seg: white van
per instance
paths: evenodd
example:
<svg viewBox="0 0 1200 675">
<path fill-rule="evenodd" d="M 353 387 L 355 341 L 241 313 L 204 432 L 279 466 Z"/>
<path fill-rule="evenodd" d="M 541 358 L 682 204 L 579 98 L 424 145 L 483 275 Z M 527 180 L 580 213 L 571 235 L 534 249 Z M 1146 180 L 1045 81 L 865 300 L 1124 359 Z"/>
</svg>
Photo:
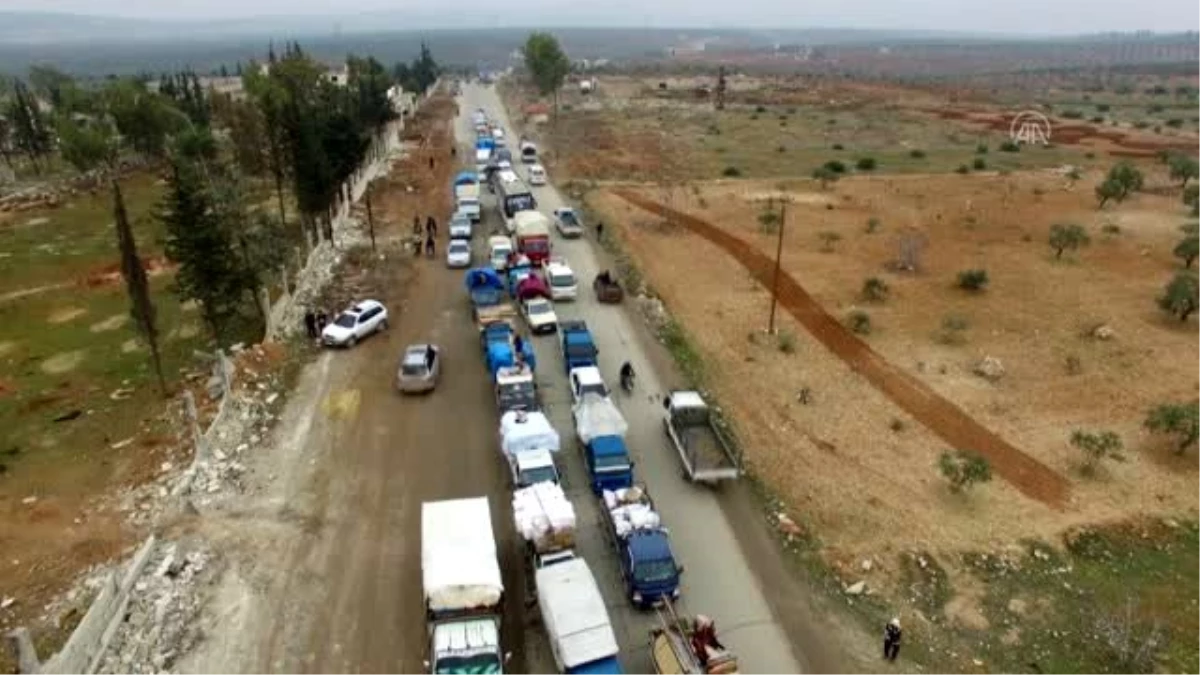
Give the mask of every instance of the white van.
<svg viewBox="0 0 1200 675">
<path fill-rule="evenodd" d="M 502 272 L 506 270 L 509 256 L 513 251 L 512 241 L 507 237 L 501 236 L 493 236 L 488 239 L 489 261 L 491 267 L 497 271 Z"/>
</svg>

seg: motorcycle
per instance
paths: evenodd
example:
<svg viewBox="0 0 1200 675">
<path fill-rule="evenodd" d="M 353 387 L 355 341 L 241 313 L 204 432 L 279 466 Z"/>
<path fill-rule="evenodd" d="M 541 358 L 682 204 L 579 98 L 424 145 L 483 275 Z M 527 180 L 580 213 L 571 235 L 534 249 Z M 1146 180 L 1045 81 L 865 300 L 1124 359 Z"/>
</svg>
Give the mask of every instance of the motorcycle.
<svg viewBox="0 0 1200 675">
<path fill-rule="evenodd" d="M 620 383 L 623 389 L 627 394 L 631 394 L 633 392 L 635 381 L 634 383 L 635 375 L 631 372 L 622 372 L 620 379 Z"/>
</svg>

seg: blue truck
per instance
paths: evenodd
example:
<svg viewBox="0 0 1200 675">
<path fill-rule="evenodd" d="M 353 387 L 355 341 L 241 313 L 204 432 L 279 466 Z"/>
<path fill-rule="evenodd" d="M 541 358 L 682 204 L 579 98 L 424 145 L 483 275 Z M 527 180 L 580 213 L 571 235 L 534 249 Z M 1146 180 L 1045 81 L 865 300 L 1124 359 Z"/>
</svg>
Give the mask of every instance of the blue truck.
<svg viewBox="0 0 1200 675">
<path fill-rule="evenodd" d="M 504 301 L 504 283 L 497 272 L 489 267 L 469 269 L 465 276 L 465 283 L 473 310 L 477 315 L 480 309 L 492 307 L 499 305 Z"/>
<path fill-rule="evenodd" d="M 599 498 L 604 528 L 611 544 L 615 547 L 620 564 L 626 595 L 637 609 L 649 609 L 677 599 L 680 594 L 679 584 L 683 569 L 674 558 L 667 529 L 663 527 L 650 495 L 644 486 L 634 486 L 629 488 L 606 492 Z"/>
<path fill-rule="evenodd" d="M 481 324 L 480 329 L 481 346 L 489 373 L 494 380 L 502 368 L 510 368 L 516 365 L 514 342 L 516 332 L 510 318 L 492 318 Z M 536 358 L 532 345 L 529 341 L 524 341 L 522 347 L 523 361 L 532 371 L 536 371 Z"/>
<path fill-rule="evenodd" d="M 574 368 L 590 366 L 598 366 L 598 349 L 585 321 L 560 321 L 559 328 L 563 358 L 567 375 Z"/>
<path fill-rule="evenodd" d="M 604 492 L 632 487 L 633 483 L 633 465 L 625 441 L 628 425 L 609 397 L 590 392 L 583 395 L 573 409 L 577 436 L 587 471 L 590 485 L 595 494 L 600 495 Z"/>
</svg>

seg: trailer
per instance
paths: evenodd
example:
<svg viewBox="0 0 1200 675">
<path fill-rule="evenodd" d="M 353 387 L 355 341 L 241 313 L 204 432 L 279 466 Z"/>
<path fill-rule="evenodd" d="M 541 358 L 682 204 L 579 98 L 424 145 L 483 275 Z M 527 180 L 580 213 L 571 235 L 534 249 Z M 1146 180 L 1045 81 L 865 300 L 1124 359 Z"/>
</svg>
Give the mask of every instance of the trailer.
<svg viewBox="0 0 1200 675">
<path fill-rule="evenodd" d="M 683 477 L 694 483 L 703 483 L 714 485 L 726 480 L 736 480 L 742 473 L 741 464 L 723 430 L 719 428 L 709 406 L 697 391 L 672 391 L 662 400 L 665 411 L 663 422 L 665 433 L 681 459 Z"/>
<path fill-rule="evenodd" d="M 669 601 L 656 610 L 658 625 L 650 630 L 650 651 L 656 674 L 669 675 L 693 674 L 698 675 L 731 675 L 739 672 L 737 658 L 732 652 L 715 644 L 710 644 L 705 640 L 695 640 L 695 627 L 703 620 L 711 622 L 707 617 L 698 617 L 694 620 L 686 617 L 679 617 Z M 705 650 L 706 663 L 702 665 L 700 656 L 696 653 L 699 647 Z M 715 642 L 715 627 L 710 622 L 710 635 Z"/>
</svg>

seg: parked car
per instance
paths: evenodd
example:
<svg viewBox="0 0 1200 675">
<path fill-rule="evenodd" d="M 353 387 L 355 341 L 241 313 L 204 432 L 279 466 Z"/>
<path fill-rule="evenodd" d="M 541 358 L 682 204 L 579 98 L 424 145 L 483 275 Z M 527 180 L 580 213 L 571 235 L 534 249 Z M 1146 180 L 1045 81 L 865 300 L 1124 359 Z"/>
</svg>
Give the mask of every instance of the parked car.
<svg viewBox="0 0 1200 675">
<path fill-rule="evenodd" d="M 431 391 L 436 388 L 441 369 L 440 348 L 431 344 L 418 344 L 408 346 L 403 354 L 397 374 L 397 387 L 401 393 L 419 393 Z"/>
<path fill-rule="evenodd" d="M 583 226 L 578 214 L 574 209 L 567 207 L 563 207 L 554 210 L 553 213 L 555 225 L 560 235 L 564 238 L 577 238 L 583 235 Z"/>
<path fill-rule="evenodd" d="M 532 186 L 543 186 L 547 184 L 547 175 L 544 167 L 539 164 L 532 164 L 528 170 L 528 183 Z"/>
<path fill-rule="evenodd" d="M 551 302 L 543 297 L 533 297 L 525 300 L 521 303 L 521 311 L 527 322 L 532 333 L 537 334 L 554 333 L 557 329 L 558 320 Z"/>
<path fill-rule="evenodd" d="M 364 300 L 343 311 L 335 320 L 326 326 L 322 332 L 322 342 L 327 346 L 336 346 L 353 347 L 360 340 L 374 333 L 386 329 L 388 322 L 388 311 L 380 302 L 373 300 Z"/>
<path fill-rule="evenodd" d="M 565 261 L 558 259 L 551 259 L 544 269 L 546 283 L 550 290 L 551 297 L 554 301 L 575 299 L 577 292 L 577 282 L 572 270 Z"/>
<path fill-rule="evenodd" d="M 473 230 L 472 223 L 470 216 L 466 211 L 456 211 L 451 217 L 448 228 L 450 239 L 463 239 L 467 240 L 471 239 Z"/>
<path fill-rule="evenodd" d="M 465 239 L 453 239 L 448 243 L 446 263 L 449 268 L 463 268 L 470 267 L 471 263 L 471 247 L 469 241 Z"/>
</svg>

